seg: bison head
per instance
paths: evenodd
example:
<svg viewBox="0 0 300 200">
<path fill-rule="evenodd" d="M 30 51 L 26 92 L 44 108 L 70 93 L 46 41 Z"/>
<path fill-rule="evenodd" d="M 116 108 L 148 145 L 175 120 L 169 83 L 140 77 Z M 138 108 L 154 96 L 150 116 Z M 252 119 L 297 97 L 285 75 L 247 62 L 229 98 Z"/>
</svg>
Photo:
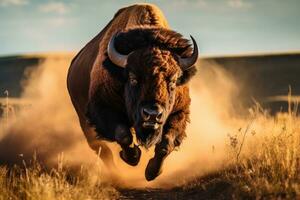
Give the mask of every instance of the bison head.
<svg viewBox="0 0 300 200">
<path fill-rule="evenodd" d="M 116 39 L 117 35 L 114 35 L 109 42 L 107 51 L 109 59 L 117 66 L 123 69 L 126 79 L 124 91 L 124 97 L 128 116 L 134 127 L 136 132 L 137 138 L 141 144 L 147 148 L 160 141 L 165 123 L 172 112 L 175 101 L 176 94 L 182 85 L 187 81 L 187 77 L 191 69 L 197 60 L 198 56 L 198 49 L 195 40 L 191 37 L 193 42 L 194 50 L 188 57 L 182 57 L 162 44 L 158 45 L 151 43 L 147 45 L 143 45 L 127 54 L 120 53 L 115 46 Z M 189 44 L 186 48 L 191 48 Z"/>
</svg>

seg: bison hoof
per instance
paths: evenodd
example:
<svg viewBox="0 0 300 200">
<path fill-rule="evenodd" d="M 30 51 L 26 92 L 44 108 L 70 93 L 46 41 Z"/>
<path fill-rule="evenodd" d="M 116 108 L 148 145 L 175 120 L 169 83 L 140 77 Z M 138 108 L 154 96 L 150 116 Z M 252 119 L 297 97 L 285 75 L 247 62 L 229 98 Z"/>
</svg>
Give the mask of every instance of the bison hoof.
<svg viewBox="0 0 300 200">
<path fill-rule="evenodd" d="M 147 181 L 151 181 L 155 179 L 156 177 L 160 175 L 162 171 L 161 168 L 161 164 L 158 162 L 153 158 L 151 158 L 146 168 L 145 175 L 145 177 Z"/>
<path fill-rule="evenodd" d="M 125 152 L 124 150 L 120 151 L 120 156 L 124 162 L 125 161 L 128 164 L 132 166 L 136 166 L 139 162 L 141 154 L 141 151 L 138 146 L 134 145 L 134 147 L 133 148 L 129 147 Z"/>
</svg>

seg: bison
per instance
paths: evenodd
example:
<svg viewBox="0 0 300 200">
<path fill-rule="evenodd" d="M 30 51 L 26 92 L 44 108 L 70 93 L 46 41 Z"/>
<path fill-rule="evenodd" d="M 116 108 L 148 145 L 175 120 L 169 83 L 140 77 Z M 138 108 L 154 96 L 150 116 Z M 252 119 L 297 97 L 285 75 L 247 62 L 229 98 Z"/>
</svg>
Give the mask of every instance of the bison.
<svg viewBox="0 0 300 200">
<path fill-rule="evenodd" d="M 109 168 L 114 166 L 112 152 L 105 142 L 117 142 L 122 149 L 119 154 L 123 161 L 135 167 L 139 162 L 141 154 L 140 146 L 147 148 L 155 145 L 155 155 L 149 161 L 145 171 L 145 176 L 148 181 L 155 179 L 161 172 L 162 165 L 167 156 L 177 147 L 179 147 L 186 135 L 185 131 L 189 116 L 190 101 L 188 82 L 196 72 L 195 64 L 198 57 L 198 49 L 195 40 L 191 37 L 193 45 L 180 34 L 170 29 L 166 20 L 159 8 L 151 4 L 138 4 L 120 9 L 102 31 L 88 43 L 73 59 L 68 72 L 67 85 L 71 100 L 78 115 L 81 127 L 91 148 L 95 151 L 100 151 L 100 157 Z M 138 146 L 133 140 L 133 134 L 136 135 Z"/>
</svg>

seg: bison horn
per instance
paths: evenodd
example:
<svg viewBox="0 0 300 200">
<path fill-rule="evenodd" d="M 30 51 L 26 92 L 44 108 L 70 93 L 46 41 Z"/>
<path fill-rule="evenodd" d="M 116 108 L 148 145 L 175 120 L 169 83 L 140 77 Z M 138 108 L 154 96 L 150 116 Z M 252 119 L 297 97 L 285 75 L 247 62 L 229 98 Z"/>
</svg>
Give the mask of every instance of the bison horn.
<svg viewBox="0 0 300 200">
<path fill-rule="evenodd" d="M 183 71 L 188 69 L 193 66 L 196 62 L 198 58 L 198 48 L 197 44 L 195 40 L 192 36 L 190 36 L 192 40 L 194 48 L 192 56 L 187 58 L 179 58 L 179 63 Z"/>
<path fill-rule="evenodd" d="M 108 52 L 108 56 L 113 63 L 118 66 L 121 67 L 125 68 L 125 67 L 127 63 L 128 55 L 123 55 L 118 52 L 117 51 L 115 48 L 114 42 L 115 40 L 116 34 L 114 35 L 113 36 L 108 44 L 107 50 Z"/>
</svg>

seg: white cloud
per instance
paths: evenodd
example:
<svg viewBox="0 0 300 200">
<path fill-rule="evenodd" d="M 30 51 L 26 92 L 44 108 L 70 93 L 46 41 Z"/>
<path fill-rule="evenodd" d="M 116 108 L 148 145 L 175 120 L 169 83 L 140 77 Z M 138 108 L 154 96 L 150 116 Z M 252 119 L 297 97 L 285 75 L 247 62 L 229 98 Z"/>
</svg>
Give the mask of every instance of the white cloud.
<svg viewBox="0 0 300 200">
<path fill-rule="evenodd" d="M 47 13 L 51 13 L 52 12 L 60 14 L 66 14 L 64 13 L 68 12 L 68 8 L 67 7 L 64 3 L 60 2 L 51 2 L 43 4 L 38 7 L 39 11 Z"/>
<path fill-rule="evenodd" d="M 172 1 L 172 4 L 171 4 L 167 1 L 164 2 L 166 3 L 170 6 L 172 6 L 172 8 L 179 9 L 186 9 L 187 7 L 191 7 L 191 6 L 196 8 L 200 8 L 208 6 L 207 5 L 207 0 L 192 0 L 194 1 L 188 0 L 176 0 Z"/>
<path fill-rule="evenodd" d="M 25 5 L 29 3 L 28 0 L 0 0 L 0 6 L 20 6 Z"/>
<path fill-rule="evenodd" d="M 251 3 L 247 2 L 243 0 L 229 0 L 228 3 L 229 6 L 233 8 L 248 8 L 252 7 Z"/>
<path fill-rule="evenodd" d="M 61 17 L 57 17 L 55 18 L 46 20 L 46 22 L 50 27 L 54 28 L 58 28 L 66 24 L 67 20 L 65 18 Z"/>
<path fill-rule="evenodd" d="M 202 7 L 207 5 L 207 4 L 206 0 L 197 0 L 196 3 L 197 6 Z"/>
</svg>

